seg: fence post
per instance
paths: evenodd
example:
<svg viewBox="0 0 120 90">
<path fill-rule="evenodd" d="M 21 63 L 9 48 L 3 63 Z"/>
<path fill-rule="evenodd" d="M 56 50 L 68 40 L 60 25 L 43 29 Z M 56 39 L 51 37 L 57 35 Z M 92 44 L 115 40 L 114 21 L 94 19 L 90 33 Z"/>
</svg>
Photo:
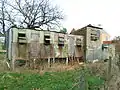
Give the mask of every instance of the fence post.
<svg viewBox="0 0 120 90">
<path fill-rule="evenodd" d="M 109 56 L 108 67 L 107 73 L 106 77 L 107 75 L 106 80 L 106 84 L 104 90 L 109 90 L 109 83 L 111 76 L 112 63 L 112 58 L 113 57 Z"/>
<path fill-rule="evenodd" d="M 119 59 L 117 63 L 118 63 L 118 67 L 120 72 L 120 54 L 118 58 Z"/>
<path fill-rule="evenodd" d="M 110 55 L 108 65 L 108 80 L 110 80 L 111 75 L 112 63 L 112 57 Z"/>
<path fill-rule="evenodd" d="M 80 79 L 79 83 L 80 81 L 79 86 L 80 90 L 88 90 L 88 85 L 86 77 L 86 72 L 87 74 L 85 66 L 83 66 L 81 76 L 80 75 Z"/>
</svg>

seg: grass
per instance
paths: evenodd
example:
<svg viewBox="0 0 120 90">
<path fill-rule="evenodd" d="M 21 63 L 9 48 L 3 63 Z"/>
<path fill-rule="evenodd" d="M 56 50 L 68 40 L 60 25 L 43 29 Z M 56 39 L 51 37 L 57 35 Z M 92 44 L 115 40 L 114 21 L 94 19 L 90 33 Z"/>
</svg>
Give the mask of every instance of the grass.
<svg viewBox="0 0 120 90">
<path fill-rule="evenodd" d="M 71 71 L 59 72 L 47 72 L 42 75 L 33 73 L 18 73 L 4 72 L 0 73 L 0 90 L 31 90 L 35 89 L 36 90 L 36 89 L 43 90 L 71 90 L 72 87 L 77 83 L 78 83 L 79 79 L 78 77 L 80 76 L 80 71 L 78 70 L 69 70 Z M 89 76 L 88 74 L 87 79 L 87 80 L 91 87 L 92 85 L 93 87 L 101 84 L 102 83 L 104 82 L 99 79 L 100 78 L 93 76 Z M 79 86 L 77 86 L 72 89 L 73 90 L 81 90 L 77 87 Z M 97 90 L 93 88 L 93 89 L 90 90 Z M 97 83 L 99 84 L 96 84 Z"/>
<path fill-rule="evenodd" d="M 45 73 L 41 75 L 38 73 L 24 72 L 20 73 L 12 72 L 3 72 L 5 71 L 0 72 L 0 90 L 38 90 L 36 89 L 43 90 L 82 90 L 79 87 L 79 79 L 81 74 L 81 70 L 76 69 L 74 70 L 65 71 L 59 72 L 45 72 Z M 88 85 L 89 88 L 90 86 L 90 89 L 88 90 L 97 90 L 96 87 L 98 87 L 102 85 L 103 85 L 104 81 L 104 80 L 99 77 L 98 77 L 94 75 L 89 72 L 90 70 L 85 73 L 85 74 Z M 0 60 L 4 60 L 5 54 L 6 53 L 0 53 Z"/>
<path fill-rule="evenodd" d="M 79 87 L 79 79 L 81 74 L 81 70 L 76 69 L 74 70 L 65 71 L 59 72 L 45 72 L 45 73 L 41 75 L 38 73 L 24 72 L 20 73 L 14 72 L 3 72 L 5 71 L 0 72 L 0 90 L 38 90 L 36 89 L 43 90 L 82 90 Z M 97 90 L 96 87 L 98 87 L 104 84 L 104 80 L 99 77 L 94 75 L 89 72 L 90 70 L 85 73 L 85 74 L 89 89 L 90 90 Z M 5 53 L 4 55 L 4 53 L 0 53 L 0 60 L 4 60 Z"/>
<path fill-rule="evenodd" d="M 75 79 L 78 75 L 78 72 L 72 71 L 69 71 L 65 72 L 48 72 L 44 73 L 44 75 L 37 74 L 23 73 L 0 73 L 0 90 L 5 90 L 3 89 L 12 90 L 32 90 L 34 88 L 40 88 L 40 90 L 69 90 L 73 85 L 76 81 Z"/>
</svg>

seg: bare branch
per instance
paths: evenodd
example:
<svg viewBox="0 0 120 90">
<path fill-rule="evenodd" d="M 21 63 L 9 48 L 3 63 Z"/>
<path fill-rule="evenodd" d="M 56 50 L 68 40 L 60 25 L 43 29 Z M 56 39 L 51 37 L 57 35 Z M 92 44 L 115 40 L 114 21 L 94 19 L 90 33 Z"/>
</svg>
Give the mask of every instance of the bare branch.
<svg viewBox="0 0 120 90">
<path fill-rule="evenodd" d="M 50 27 L 55 26 L 59 26 L 60 21 L 59 23 L 59 21 L 63 19 L 63 16 L 61 11 L 55 6 L 55 7 L 50 4 L 49 0 L 14 0 L 14 4 L 8 3 L 10 2 L 5 2 L 7 6 L 11 7 L 7 10 L 7 7 L 5 11 L 7 18 L 5 18 L 5 20 L 10 22 L 13 25 L 15 25 L 16 22 L 18 26 L 21 26 L 27 28 L 35 28 L 36 26 L 42 28 L 44 25 Z"/>
</svg>

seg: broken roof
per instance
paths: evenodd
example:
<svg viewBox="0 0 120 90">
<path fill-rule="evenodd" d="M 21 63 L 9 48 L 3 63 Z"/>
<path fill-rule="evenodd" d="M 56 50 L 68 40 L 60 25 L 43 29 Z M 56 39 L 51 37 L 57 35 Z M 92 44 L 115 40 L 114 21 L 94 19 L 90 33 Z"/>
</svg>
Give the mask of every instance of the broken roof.
<svg viewBox="0 0 120 90">
<path fill-rule="evenodd" d="M 94 26 L 90 24 L 84 27 L 90 27 L 99 29 L 103 29 L 103 28 L 96 26 Z"/>
</svg>

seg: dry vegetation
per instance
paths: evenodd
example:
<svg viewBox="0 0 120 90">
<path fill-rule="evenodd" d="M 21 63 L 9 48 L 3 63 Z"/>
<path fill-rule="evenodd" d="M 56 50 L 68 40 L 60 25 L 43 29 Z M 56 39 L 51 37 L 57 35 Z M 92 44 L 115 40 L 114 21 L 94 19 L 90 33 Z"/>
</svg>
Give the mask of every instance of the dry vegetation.
<svg viewBox="0 0 120 90">
<path fill-rule="evenodd" d="M 93 76 L 101 77 L 105 80 L 107 80 L 108 64 L 108 62 L 103 62 L 104 61 L 100 62 L 94 63 L 89 63 L 82 65 L 77 64 L 73 65 L 66 66 L 65 64 L 55 64 L 51 66 L 53 67 L 48 67 L 44 68 L 44 70 L 37 69 L 31 70 L 28 69 L 23 67 L 16 68 L 14 72 L 21 73 L 33 73 L 37 74 L 36 73 L 45 76 L 43 75 L 47 72 L 51 73 L 56 72 L 60 73 L 65 72 L 67 73 L 68 71 L 72 72 L 71 71 L 80 69 L 80 67 L 81 69 L 84 65 L 86 69 L 88 69 Z M 113 59 L 112 62 L 111 71 L 111 75 L 110 79 L 107 84 L 108 88 L 110 89 L 108 90 L 120 90 L 117 88 L 120 88 L 120 74 L 119 70 L 120 71 L 118 66 L 117 63 L 119 61 L 118 58 L 117 59 Z M 4 57 L 3 55 L 0 59 L 1 59 L 0 62 L 0 71 L 5 72 L 3 71 L 10 72 L 12 71 L 8 71 L 7 67 L 5 63 Z M 100 90 L 105 90 L 103 86 L 102 87 Z M 106 83 L 105 84 L 106 86 Z"/>
</svg>

